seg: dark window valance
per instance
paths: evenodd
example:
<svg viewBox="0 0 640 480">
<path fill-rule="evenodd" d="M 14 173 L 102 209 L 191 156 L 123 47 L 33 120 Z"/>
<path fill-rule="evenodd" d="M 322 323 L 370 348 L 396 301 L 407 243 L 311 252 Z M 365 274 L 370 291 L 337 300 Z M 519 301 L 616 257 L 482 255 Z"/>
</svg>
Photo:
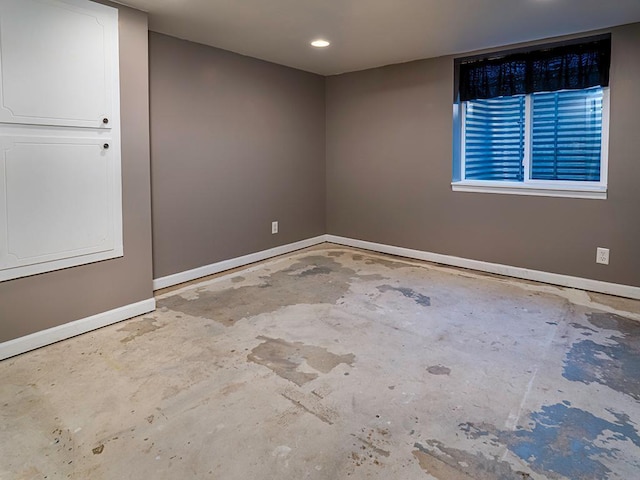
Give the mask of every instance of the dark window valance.
<svg viewBox="0 0 640 480">
<path fill-rule="evenodd" d="M 583 89 L 596 86 L 609 86 L 609 74 L 611 45 L 610 38 L 599 40 L 516 53 L 501 56 L 461 62 L 459 66 L 459 95 L 460 101 L 483 99 L 545 91 L 549 92 L 567 89 Z"/>
</svg>

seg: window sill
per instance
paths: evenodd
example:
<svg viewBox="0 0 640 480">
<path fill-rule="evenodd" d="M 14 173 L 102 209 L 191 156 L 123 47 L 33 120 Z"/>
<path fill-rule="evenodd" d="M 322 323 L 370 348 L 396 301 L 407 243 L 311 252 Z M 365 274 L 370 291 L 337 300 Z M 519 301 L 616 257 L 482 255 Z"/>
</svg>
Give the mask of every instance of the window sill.
<svg viewBox="0 0 640 480">
<path fill-rule="evenodd" d="M 607 199 L 607 186 L 579 185 L 563 185 L 544 183 L 526 184 L 518 182 L 468 181 L 460 181 L 451 183 L 453 191 L 502 194 L 536 196 L 590 199 Z"/>
</svg>

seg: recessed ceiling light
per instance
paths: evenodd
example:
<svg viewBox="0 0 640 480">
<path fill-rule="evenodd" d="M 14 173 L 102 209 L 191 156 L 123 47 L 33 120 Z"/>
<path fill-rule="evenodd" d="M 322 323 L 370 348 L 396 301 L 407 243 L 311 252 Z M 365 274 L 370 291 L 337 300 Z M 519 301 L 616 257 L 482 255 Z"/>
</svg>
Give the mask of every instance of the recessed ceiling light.
<svg viewBox="0 0 640 480">
<path fill-rule="evenodd" d="M 322 39 L 318 39 L 311 42 L 311 45 L 318 48 L 324 48 L 329 46 L 330 44 L 330 42 L 326 40 Z"/>
</svg>

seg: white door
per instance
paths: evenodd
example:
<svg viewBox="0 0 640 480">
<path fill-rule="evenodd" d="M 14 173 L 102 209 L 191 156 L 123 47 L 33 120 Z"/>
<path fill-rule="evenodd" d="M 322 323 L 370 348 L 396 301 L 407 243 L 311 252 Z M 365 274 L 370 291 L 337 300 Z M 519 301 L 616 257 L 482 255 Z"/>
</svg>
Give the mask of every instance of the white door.
<svg viewBox="0 0 640 480">
<path fill-rule="evenodd" d="M 85 0 L 0 0 L 0 281 L 123 256 L 120 143 L 118 48 L 118 9 Z"/>
</svg>

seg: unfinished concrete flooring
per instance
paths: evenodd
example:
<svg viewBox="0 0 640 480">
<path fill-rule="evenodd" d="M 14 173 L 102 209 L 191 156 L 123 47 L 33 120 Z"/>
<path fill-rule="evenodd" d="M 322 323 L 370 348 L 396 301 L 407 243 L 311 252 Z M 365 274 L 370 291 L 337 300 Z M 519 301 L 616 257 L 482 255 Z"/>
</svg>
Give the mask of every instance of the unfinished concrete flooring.
<svg viewBox="0 0 640 480">
<path fill-rule="evenodd" d="M 305 251 L 159 296 L 157 312 L 86 334 L 0 363 L 0 478 L 5 479 L 365 479 L 640 479 L 640 303 L 582 292 L 407 261 L 349 249 L 329 247 Z"/>
</svg>

